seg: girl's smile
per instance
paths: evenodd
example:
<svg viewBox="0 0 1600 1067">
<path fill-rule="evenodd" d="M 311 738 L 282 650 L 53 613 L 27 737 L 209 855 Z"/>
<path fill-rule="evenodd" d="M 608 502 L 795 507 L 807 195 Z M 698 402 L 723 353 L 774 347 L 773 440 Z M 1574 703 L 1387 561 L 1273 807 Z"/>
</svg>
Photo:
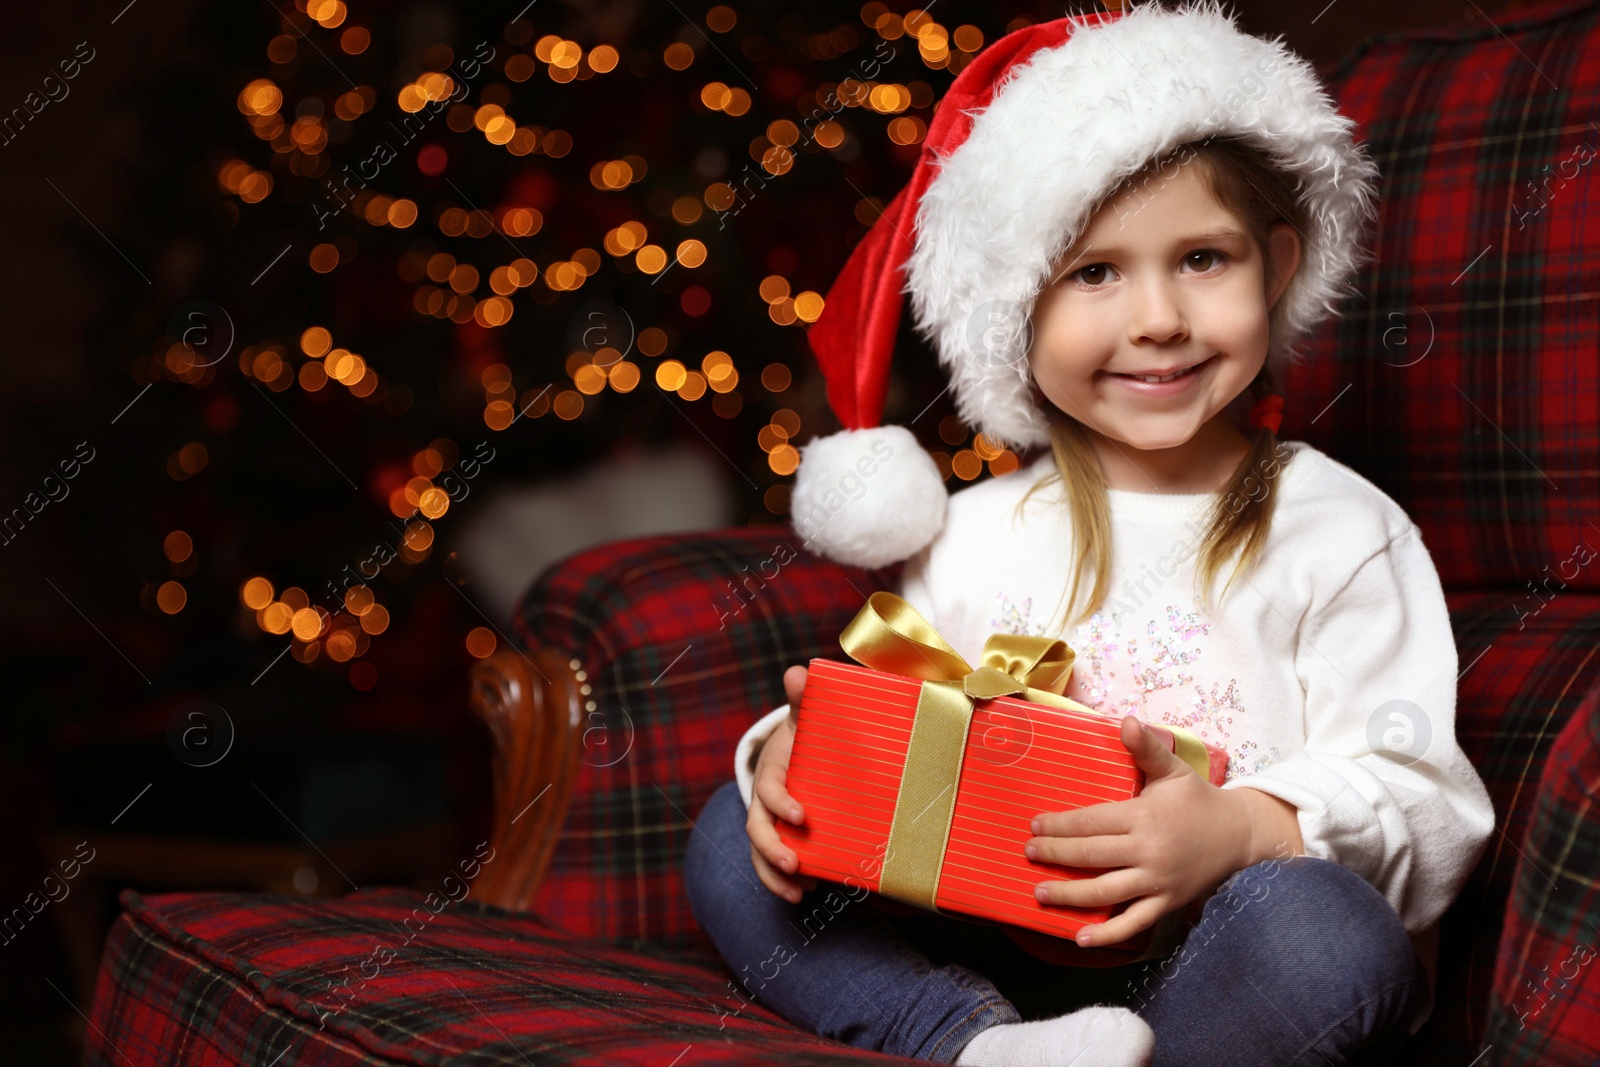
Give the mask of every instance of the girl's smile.
<svg viewBox="0 0 1600 1067">
<path fill-rule="evenodd" d="M 1199 363 L 1168 372 L 1156 369 L 1133 373 L 1100 372 L 1110 375 L 1141 394 L 1158 396 L 1173 395 L 1185 390 L 1195 383 L 1198 376 L 1214 365 L 1214 355 Z"/>
<path fill-rule="evenodd" d="M 1293 227 L 1281 222 L 1272 228 L 1274 284 L 1267 284 L 1265 259 L 1242 221 L 1216 201 L 1197 167 L 1188 164 L 1158 185 L 1130 188 L 1102 205 L 1035 304 L 1030 367 L 1046 399 L 1082 425 L 1102 462 L 1108 486 L 1138 492 L 1211 492 L 1222 485 L 1249 443 L 1223 412 L 1247 388 L 1265 364 L 1269 342 L 1268 314 L 1298 265 L 1299 241 Z"/>
</svg>

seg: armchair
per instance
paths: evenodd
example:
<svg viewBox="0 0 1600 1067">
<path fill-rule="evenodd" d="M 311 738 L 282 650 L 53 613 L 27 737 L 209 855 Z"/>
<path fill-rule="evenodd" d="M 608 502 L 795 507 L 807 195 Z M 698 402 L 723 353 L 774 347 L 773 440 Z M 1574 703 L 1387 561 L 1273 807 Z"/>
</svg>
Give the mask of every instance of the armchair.
<svg viewBox="0 0 1600 1067">
<path fill-rule="evenodd" d="M 768 527 L 626 541 L 583 552 L 548 569 L 520 600 L 516 649 L 502 649 L 474 671 L 473 703 L 495 737 L 496 814 L 490 839 L 432 894 L 366 888 L 334 902 L 220 893 L 122 896 L 125 909 L 105 947 L 84 1062 L 90 1065 L 192 1063 L 403 1064 L 892 1062 L 809 1034 L 743 998 L 690 912 L 678 870 L 696 811 L 730 774 L 735 743 L 753 718 L 781 702 L 784 668 L 837 650 L 837 634 L 870 592 L 893 586 L 897 572 L 845 569 L 808 555 L 788 528 Z M 1355 468 L 1396 498 L 1420 525 L 1444 582 L 1460 659 L 1457 736 L 1494 798 L 1498 830 L 1443 924 L 1436 1010 L 1400 1058 L 1412 1064 L 1587 1063 L 1600 1054 L 1596 968 L 1584 965 L 1600 933 L 1600 831 L 1592 816 L 1600 749 L 1600 543 L 1600 318 L 1600 190 L 1588 165 L 1600 127 L 1600 3 L 1567 1 L 1456 28 L 1374 38 L 1326 74 L 1385 175 L 1377 262 L 1286 384 L 1285 429 Z"/>
</svg>

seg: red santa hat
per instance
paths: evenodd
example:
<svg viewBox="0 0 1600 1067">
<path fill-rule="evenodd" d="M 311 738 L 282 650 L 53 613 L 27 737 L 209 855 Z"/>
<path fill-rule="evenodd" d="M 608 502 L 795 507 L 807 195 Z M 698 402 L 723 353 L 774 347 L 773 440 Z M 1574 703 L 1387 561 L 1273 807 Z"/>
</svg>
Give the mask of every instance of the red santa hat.
<svg viewBox="0 0 1600 1067">
<path fill-rule="evenodd" d="M 1270 363 L 1278 369 L 1295 358 L 1294 343 L 1331 312 L 1367 256 L 1360 237 L 1375 213 L 1377 169 L 1351 138 L 1352 121 L 1338 112 L 1309 63 L 1282 44 L 1242 33 L 1216 0 L 1203 0 L 1170 10 L 1149 2 L 1127 10 L 1070 17 L 1026 27 L 995 41 L 960 72 L 936 110 L 910 180 L 854 250 L 833 284 L 808 339 L 826 380 L 828 401 L 844 430 L 805 444 L 791 498 L 791 516 L 808 549 L 842 562 L 872 568 L 908 558 L 933 540 L 942 526 L 947 494 L 935 464 L 906 427 L 880 425 L 903 294 L 909 294 L 916 330 L 932 343 L 950 381 L 958 416 L 991 441 L 1021 450 L 1049 443 L 1045 415 L 1032 401 L 1027 357 L 1033 304 L 1057 259 L 1087 227 L 1092 209 L 1125 179 L 1182 144 L 1215 136 L 1241 136 L 1299 179 L 1309 218 L 1297 273 L 1271 313 Z"/>
</svg>

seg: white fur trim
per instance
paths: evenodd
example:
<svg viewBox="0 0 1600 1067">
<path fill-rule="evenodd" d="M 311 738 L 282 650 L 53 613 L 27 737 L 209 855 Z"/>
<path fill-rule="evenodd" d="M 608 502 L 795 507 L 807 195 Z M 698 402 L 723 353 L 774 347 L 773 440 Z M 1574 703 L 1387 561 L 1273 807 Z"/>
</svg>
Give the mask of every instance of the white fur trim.
<svg viewBox="0 0 1600 1067">
<path fill-rule="evenodd" d="M 1371 257 L 1361 245 L 1363 227 L 1374 218 L 1378 168 L 1352 140 L 1353 121 L 1338 112 L 1309 63 L 1281 44 L 1242 33 L 1216 0 L 1204 0 L 1175 11 L 1146 1 L 1105 25 L 1078 27 L 1060 47 L 1041 51 L 1010 73 L 989 107 L 976 116 L 970 136 L 939 167 L 918 207 L 915 247 L 906 263 L 907 287 L 918 330 L 933 343 L 950 376 L 961 420 L 993 439 L 1021 449 L 1048 443 L 1046 422 L 1029 395 L 1027 353 L 1032 337 L 1026 326 L 1052 264 L 1086 227 L 1091 208 L 1120 182 L 1175 146 L 1210 135 L 1242 135 L 1260 146 L 1303 181 L 1309 218 L 1299 270 L 1271 314 L 1271 362 L 1279 371 L 1297 357 L 1293 345 L 1333 310 L 1351 276 Z"/>
<path fill-rule="evenodd" d="M 812 440 L 801 449 L 801 461 L 791 495 L 791 518 L 807 549 L 836 561 L 871 569 L 909 558 L 932 541 L 943 525 L 948 495 L 935 463 L 906 427 L 890 425 L 858 430 L 848 430 Z"/>
</svg>

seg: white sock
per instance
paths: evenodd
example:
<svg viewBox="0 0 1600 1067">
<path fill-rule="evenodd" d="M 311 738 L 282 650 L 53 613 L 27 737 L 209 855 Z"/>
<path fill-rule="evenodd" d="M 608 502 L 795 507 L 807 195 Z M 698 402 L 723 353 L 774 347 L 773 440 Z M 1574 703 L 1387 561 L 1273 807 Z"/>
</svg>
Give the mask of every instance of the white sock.
<svg viewBox="0 0 1600 1067">
<path fill-rule="evenodd" d="M 956 1067 L 1146 1067 L 1152 1059 L 1155 1041 L 1153 1031 L 1140 1017 L 1125 1007 L 1091 1006 L 1050 1019 L 997 1025 L 978 1033 L 961 1051 L 955 1061 Z"/>
</svg>

